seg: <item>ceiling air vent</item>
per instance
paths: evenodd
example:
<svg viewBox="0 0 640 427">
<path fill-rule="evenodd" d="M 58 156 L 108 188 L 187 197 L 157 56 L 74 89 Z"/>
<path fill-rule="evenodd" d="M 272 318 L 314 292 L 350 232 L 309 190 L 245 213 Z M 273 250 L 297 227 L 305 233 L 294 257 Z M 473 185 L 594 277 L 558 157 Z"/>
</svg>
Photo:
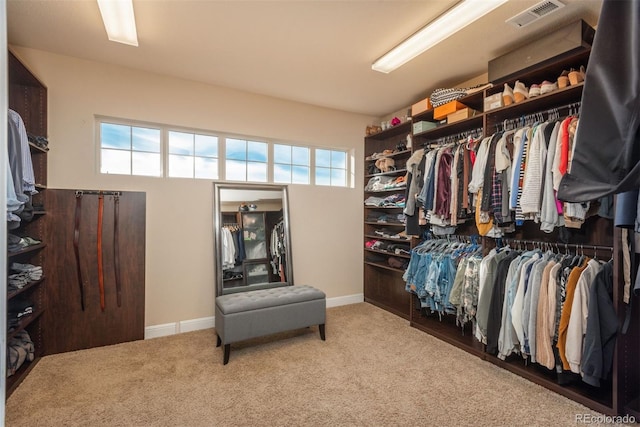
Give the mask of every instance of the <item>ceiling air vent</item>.
<svg viewBox="0 0 640 427">
<path fill-rule="evenodd" d="M 518 28 L 524 27 L 557 10 L 565 6 L 564 4 L 558 0 L 546 0 L 535 5 L 513 17 L 505 21 Z"/>
</svg>

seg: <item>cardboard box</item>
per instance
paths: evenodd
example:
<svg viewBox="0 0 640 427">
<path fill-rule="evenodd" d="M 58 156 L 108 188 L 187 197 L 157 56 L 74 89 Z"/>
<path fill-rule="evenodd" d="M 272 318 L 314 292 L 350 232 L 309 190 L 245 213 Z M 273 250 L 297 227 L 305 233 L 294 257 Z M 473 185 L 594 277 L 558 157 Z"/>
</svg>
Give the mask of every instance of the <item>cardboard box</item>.
<svg viewBox="0 0 640 427">
<path fill-rule="evenodd" d="M 447 123 L 449 124 L 457 122 L 474 116 L 477 114 L 477 111 L 470 108 L 464 108 L 448 115 L 447 118 Z"/>
<path fill-rule="evenodd" d="M 412 105 L 411 110 L 411 115 L 414 116 L 428 110 L 432 110 L 432 104 L 431 106 L 430 98 L 426 98 Z"/>
<path fill-rule="evenodd" d="M 484 112 L 486 112 L 503 106 L 503 101 L 502 92 L 500 92 L 484 98 Z"/>
<path fill-rule="evenodd" d="M 448 115 L 457 111 L 464 108 L 467 108 L 467 106 L 457 101 L 452 101 L 440 106 L 435 108 L 433 116 L 435 120 L 439 120 L 447 118 Z"/>
<path fill-rule="evenodd" d="M 416 134 L 421 133 L 434 128 L 437 127 L 437 124 L 432 122 L 424 121 L 421 121 L 413 123 L 413 133 Z"/>
</svg>

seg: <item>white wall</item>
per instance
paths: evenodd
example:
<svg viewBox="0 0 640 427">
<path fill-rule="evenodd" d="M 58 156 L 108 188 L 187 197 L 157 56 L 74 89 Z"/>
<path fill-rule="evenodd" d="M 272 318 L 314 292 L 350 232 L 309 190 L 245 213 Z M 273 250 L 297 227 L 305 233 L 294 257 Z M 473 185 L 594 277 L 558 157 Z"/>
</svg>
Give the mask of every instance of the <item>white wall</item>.
<svg viewBox="0 0 640 427">
<path fill-rule="evenodd" d="M 4 154 L 7 149 L 7 111 L 8 107 L 7 88 L 7 41 L 6 0 L 0 0 L 0 94 L 0 128 L 0 148 Z M 6 327 L 6 298 L 0 298 L 0 348 L 6 349 L 7 340 Z M 6 385 L 6 352 L 2 351 L 0 358 L 0 401 L 5 401 Z M 7 166 L 7 162 L 3 161 L 0 165 L 0 188 L 6 189 Z M 4 244 L 0 250 L 0 271 L 7 272 L 6 249 Z M 6 280 L 6 273 L 0 277 L 0 295 L 7 295 Z M 5 406 L 0 404 L 0 426 L 4 426 L 5 420 Z M 6 206 L 6 191 L 0 192 L 0 206 Z M 6 242 L 6 227 L 2 227 L 0 234 L 1 241 Z M 6 219 L 6 210 L 0 211 L 0 223 L 5 223 Z"/>
<path fill-rule="evenodd" d="M 248 93 L 25 48 L 11 47 L 15 53 L 48 88 L 49 134 L 50 147 L 48 184 L 50 188 L 145 191 L 147 195 L 146 286 L 146 326 L 170 323 L 213 316 L 214 292 L 212 209 L 212 182 L 203 180 L 100 175 L 97 162 L 94 115 L 100 115 L 275 139 L 309 145 L 354 149 L 357 181 L 354 188 L 333 188 L 293 185 L 289 187 L 294 276 L 297 284 L 309 284 L 324 290 L 329 298 L 362 294 L 362 217 L 362 167 L 364 129 L 373 118 Z"/>
</svg>

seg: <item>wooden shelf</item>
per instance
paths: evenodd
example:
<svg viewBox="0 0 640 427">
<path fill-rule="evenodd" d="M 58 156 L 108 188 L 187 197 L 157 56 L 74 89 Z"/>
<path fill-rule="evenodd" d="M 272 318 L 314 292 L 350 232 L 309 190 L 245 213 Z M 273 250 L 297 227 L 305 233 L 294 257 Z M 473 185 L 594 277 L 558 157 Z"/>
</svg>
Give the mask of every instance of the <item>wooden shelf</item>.
<svg viewBox="0 0 640 427">
<path fill-rule="evenodd" d="M 31 142 L 29 142 L 29 146 L 31 150 L 32 154 L 43 153 L 43 154 L 48 152 L 48 150 L 41 147 Z"/>
<path fill-rule="evenodd" d="M 9 300 L 23 293 L 28 291 L 36 286 L 41 284 L 44 280 L 45 278 L 44 276 L 39 280 L 30 282 L 27 284 L 22 288 L 15 291 L 9 291 L 7 295 L 7 299 Z"/>
<path fill-rule="evenodd" d="M 366 251 L 383 255 L 401 258 L 404 258 L 409 259 L 411 255 L 401 254 L 397 254 L 385 251 L 382 251 L 368 248 L 364 248 L 365 250 Z"/>
<path fill-rule="evenodd" d="M 36 310 L 31 314 L 26 316 L 19 322 L 17 326 L 13 331 L 7 332 L 7 342 L 12 338 L 19 332 L 23 330 L 40 318 L 40 316 L 44 313 L 44 309 L 41 308 Z"/>
<path fill-rule="evenodd" d="M 365 193 L 372 195 L 374 194 L 385 193 L 396 193 L 401 191 L 404 192 L 406 191 L 406 186 L 402 186 L 404 187 L 399 187 L 381 190 L 375 191 L 365 190 Z"/>
<path fill-rule="evenodd" d="M 25 361 L 22 366 L 18 369 L 14 375 L 7 377 L 6 382 L 6 392 L 7 398 L 15 390 L 29 373 L 36 365 L 40 361 L 41 357 L 35 357 L 33 361 L 29 362 Z"/>
<path fill-rule="evenodd" d="M 365 234 L 365 238 L 375 239 L 380 240 L 390 241 L 409 244 L 411 243 L 411 239 L 405 239 L 395 238 L 380 236 L 372 234 Z"/>
<path fill-rule="evenodd" d="M 365 178 L 369 178 L 379 176 L 391 176 L 400 175 L 405 173 L 408 171 L 405 169 L 399 169 L 391 171 L 387 172 L 383 172 L 374 174 L 369 174 L 365 175 Z"/>
<path fill-rule="evenodd" d="M 393 153 L 384 155 L 376 158 L 365 158 L 365 161 L 370 162 L 374 162 L 383 157 L 391 158 L 407 156 L 411 154 L 411 150 L 404 150 L 400 151 L 394 151 Z"/>
<path fill-rule="evenodd" d="M 407 133 L 411 133 L 412 127 L 411 121 L 407 121 L 372 135 L 364 137 L 373 140 L 383 140 L 387 139 Z"/>
<path fill-rule="evenodd" d="M 422 141 L 435 140 L 445 136 L 452 135 L 471 130 L 481 128 L 483 127 L 483 114 L 481 113 L 474 116 L 454 123 L 442 125 L 432 129 L 414 135 L 414 140 Z"/>
<path fill-rule="evenodd" d="M 8 257 L 11 258 L 37 251 L 46 247 L 46 244 L 42 243 L 38 244 L 29 246 L 18 251 L 11 252 L 7 252 Z"/>
</svg>

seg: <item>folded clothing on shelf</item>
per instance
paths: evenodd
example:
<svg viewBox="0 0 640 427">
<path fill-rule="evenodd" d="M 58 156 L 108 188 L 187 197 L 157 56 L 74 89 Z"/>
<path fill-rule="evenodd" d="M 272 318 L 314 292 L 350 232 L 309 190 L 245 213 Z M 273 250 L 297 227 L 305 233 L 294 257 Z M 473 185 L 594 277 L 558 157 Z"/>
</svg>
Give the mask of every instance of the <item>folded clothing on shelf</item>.
<svg viewBox="0 0 640 427">
<path fill-rule="evenodd" d="M 7 250 L 10 252 L 15 252 L 23 249 L 29 246 L 41 244 L 41 241 L 35 239 L 27 236 L 23 237 L 17 236 L 8 232 L 7 239 Z"/>
<path fill-rule="evenodd" d="M 19 320 L 25 316 L 32 314 L 34 310 L 34 306 L 33 302 L 25 298 L 20 297 L 16 297 L 8 301 L 7 306 L 7 319 L 17 319 Z"/>
<path fill-rule="evenodd" d="M 27 331 L 26 330 L 22 330 L 9 340 L 7 344 L 7 377 L 14 375 L 23 364 L 26 361 L 33 361 L 35 354 L 35 347 Z"/>
</svg>

